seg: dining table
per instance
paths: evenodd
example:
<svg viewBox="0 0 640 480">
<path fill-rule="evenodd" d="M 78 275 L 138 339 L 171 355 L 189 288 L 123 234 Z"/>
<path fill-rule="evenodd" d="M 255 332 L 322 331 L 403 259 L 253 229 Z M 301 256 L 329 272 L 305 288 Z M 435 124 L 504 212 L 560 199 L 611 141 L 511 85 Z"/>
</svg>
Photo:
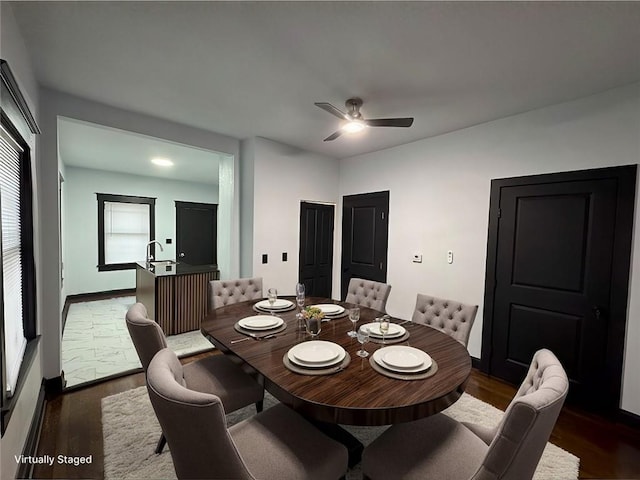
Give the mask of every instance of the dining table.
<svg viewBox="0 0 640 480">
<path fill-rule="evenodd" d="M 363 348 L 371 354 L 368 358 L 362 358 L 356 354 L 362 345 L 347 333 L 354 328 L 346 312 L 357 305 L 361 310 L 358 326 L 373 322 L 385 313 L 362 306 L 325 298 L 307 297 L 305 305 L 339 305 L 346 309 L 344 315 L 324 321 L 319 335 L 314 339 L 306 332 L 297 307 L 273 313 L 283 320 L 275 333 L 250 333 L 238 328 L 238 321 L 261 313 L 256 311 L 257 300 L 235 303 L 210 311 L 201 322 L 201 332 L 223 353 L 232 356 L 258 374 L 265 387 L 275 398 L 309 419 L 332 424 L 371 426 L 387 425 L 411 421 L 438 413 L 453 404 L 463 393 L 471 371 L 471 358 L 465 346 L 439 330 L 426 325 L 391 317 L 391 322 L 402 326 L 407 333 L 393 345 L 405 345 L 427 353 L 433 362 L 431 373 L 420 375 L 386 375 L 371 358 L 375 351 L 385 347 L 380 341 L 366 343 Z M 287 354 L 293 347 L 312 340 L 321 340 L 339 345 L 345 350 L 349 361 L 323 375 L 293 371 L 287 361 Z"/>
</svg>

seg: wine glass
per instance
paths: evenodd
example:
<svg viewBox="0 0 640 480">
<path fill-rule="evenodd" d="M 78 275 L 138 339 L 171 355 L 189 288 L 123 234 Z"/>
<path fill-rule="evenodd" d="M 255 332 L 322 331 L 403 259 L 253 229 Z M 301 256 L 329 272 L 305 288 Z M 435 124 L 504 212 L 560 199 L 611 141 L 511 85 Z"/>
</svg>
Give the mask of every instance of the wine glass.
<svg viewBox="0 0 640 480">
<path fill-rule="evenodd" d="M 366 326 L 361 326 L 357 333 L 357 340 L 361 345 L 361 349 L 357 353 L 358 356 L 365 358 L 369 356 L 369 354 L 364 348 L 364 344 L 369 341 L 369 330 Z"/>
<path fill-rule="evenodd" d="M 389 315 L 384 315 L 378 319 L 379 321 L 379 327 L 380 331 L 382 334 L 382 345 L 386 344 L 385 339 L 385 337 L 389 330 L 390 319 Z"/>
<path fill-rule="evenodd" d="M 267 298 L 271 308 L 271 315 L 274 315 L 273 306 L 275 303 L 277 299 L 277 289 L 275 288 L 270 288 L 269 290 L 268 288 L 268 293 Z"/>
<path fill-rule="evenodd" d="M 299 321 L 299 327 L 302 328 L 302 310 L 305 304 L 305 285 L 302 283 L 296 283 L 296 302 L 300 310 L 300 311 L 296 316 Z"/>
<path fill-rule="evenodd" d="M 357 322 L 359 321 L 360 315 L 360 311 L 359 307 L 356 307 L 349 310 L 349 318 L 350 320 L 353 324 L 353 328 L 352 330 L 348 332 L 348 336 L 353 338 L 357 337 L 356 326 Z"/>
</svg>

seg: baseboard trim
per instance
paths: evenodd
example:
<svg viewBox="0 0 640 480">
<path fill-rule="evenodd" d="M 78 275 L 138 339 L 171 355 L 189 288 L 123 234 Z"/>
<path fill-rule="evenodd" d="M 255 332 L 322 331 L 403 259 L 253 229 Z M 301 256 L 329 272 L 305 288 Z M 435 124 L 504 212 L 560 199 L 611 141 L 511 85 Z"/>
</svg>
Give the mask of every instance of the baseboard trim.
<svg viewBox="0 0 640 480">
<path fill-rule="evenodd" d="M 478 370 L 480 370 L 481 362 L 481 360 L 475 357 L 471 356 L 472 368 L 474 368 Z"/>
<path fill-rule="evenodd" d="M 62 312 L 62 331 L 64 334 L 64 330 L 70 305 L 74 303 L 78 303 L 92 301 L 103 300 L 117 297 L 135 295 L 137 289 L 133 288 L 127 289 L 120 289 L 107 291 L 93 292 L 69 295 L 66 296 Z"/>
<path fill-rule="evenodd" d="M 62 393 L 66 382 L 65 383 L 64 377 L 64 373 L 60 373 L 62 375 L 48 379 L 44 379 L 43 383 L 44 383 L 45 392 L 50 395 L 54 395 Z"/>
<path fill-rule="evenodd" d="M 44 421 L 45 408 L 46 404 L 46 395 L 45 380 L 43 379 L 38 396 L 36 406 L 25 444 L 22 452 L 25 457 L 31 457 L 36 456 L 39 443 L 40 435 Z M 15 477 L 21 479 L 28 479 L 33 478 L 33 474 L 34 464 L 30 462 L 21 462 Z"/>
<path fill-rule="evenodd" d="M 640 429 L 640 415 L 620 409 L 618 413 L 618 418 L 620 422 L 626 425 L 636 429 Z"/>
</svg>

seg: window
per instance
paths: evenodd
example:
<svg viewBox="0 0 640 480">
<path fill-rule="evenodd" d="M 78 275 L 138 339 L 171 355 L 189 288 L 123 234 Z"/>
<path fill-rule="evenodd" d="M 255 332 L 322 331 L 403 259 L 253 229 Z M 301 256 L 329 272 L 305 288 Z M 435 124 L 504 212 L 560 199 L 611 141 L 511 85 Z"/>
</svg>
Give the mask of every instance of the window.
<svg viewBox="0 0 640 480">
<path fill-rule="evenodd" d="M 28 141 L 33 142 L 33 135 L 40 132 L 17 85 L 8 65 L 4 60 L 0 60 L 0 112 L 0 238 L 1 248 L 0 275 L 2 318 L 0 325 L 0 384 L 2 388 L 1 403 L 2 421 L 0 431 L 4 434 L 29 368 L 37 354 L 36 315 L 36 285 L 34 256 L 31 152 Z"/>
<path fill-rule="evenodd" d="M 98 239 L 99 271 L 121 270 L 135 268 L 135 262 L 145 260 L 147 243 L 155 238 L 154 216 L 155 204 L 155 198 L 119 195 L 103 194 L 97 194 L 98 202 Z M 156 254 L 152 244 L 151 254 Z"/>
</svg>

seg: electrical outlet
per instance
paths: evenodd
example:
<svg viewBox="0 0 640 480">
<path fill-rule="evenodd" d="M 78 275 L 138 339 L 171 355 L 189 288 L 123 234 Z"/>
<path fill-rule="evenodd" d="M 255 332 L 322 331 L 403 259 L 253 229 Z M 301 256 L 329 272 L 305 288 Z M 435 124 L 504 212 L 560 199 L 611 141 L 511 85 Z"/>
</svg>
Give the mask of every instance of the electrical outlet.
<svg viewBox="0 0 640 480">
<path fill-rule="evenodd" d="M 450 250 L 447 253 L 447 262 L 448 264 L 452 264 L 453 262 L 453 252 L 454 251 Z"/>
<path fill-rule="evenodd" d="M 422 254 L 414 254 L 412 259 L 413 263 L 422 263 Z"/>
</svg>

